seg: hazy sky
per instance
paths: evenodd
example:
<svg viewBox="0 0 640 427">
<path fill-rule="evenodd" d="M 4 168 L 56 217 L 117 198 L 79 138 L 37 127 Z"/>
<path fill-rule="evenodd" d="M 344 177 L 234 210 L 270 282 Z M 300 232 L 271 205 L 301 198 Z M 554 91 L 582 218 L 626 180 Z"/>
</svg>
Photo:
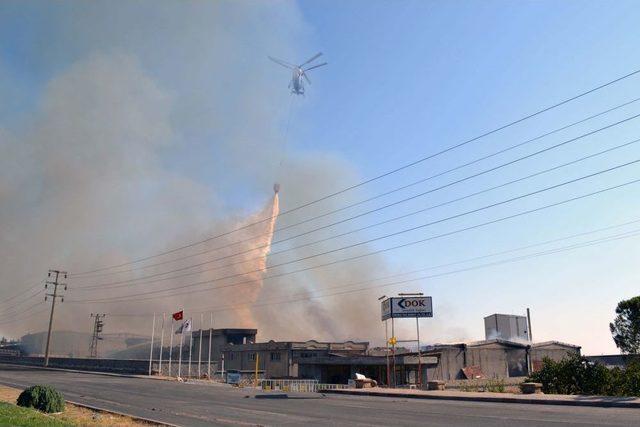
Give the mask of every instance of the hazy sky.
<svg viewBox="0 0 640 427">
<path fill-rule="evenodd" d="M 285 211 L 481 134 L 640 68 L 638 56 L 640 8 L 636 2 L 610 1 L 354 1 L 343 2 L 2 1 L 0 9 L 0 297 L 10 297 L 39 282 L 53 266 L 77 272 L 134 259 L 205 237 L 260 211 L 270 199 L 272 182 L 282 182 L 281 207 Z M 423 320 L 423 339 L 432 342 L 483 339 L 483 317 L 496 312 L 522 314 L 530 306 L 535 340 L 559 340 L 581 345 L 585 353 L 617 352 L 607 328 L 619 300 L 639 294 L 638 237 L 432 278 L 398 287 L 296 303 L 295 316 L 326 319 L 326 329 L 337 330 L 343 321 L 345 333 L 327 332 L 327 337 L 381 340 L 382 324 L 361 329 L 352 313 L 378 319 L 378 295 L 420 290 L 434 297 L 435 319 Z M 331 267 L 328 271 L 291 279 L 281 294 L 317 291 L 366 278 L 376 278 L 486 255 L 640 219 L 640 183 L 507 221 Z M 522 142 L 640 97 L 640 74 L 507 129 L 393 175 L 281 218 L 278 228 L 371 197 Z M 640 117 L 499 170 L 283 245 L 276 250 L 359 228 L 514 180 L 640 138 Z M 640 158 L 640 142 L 521 182 L 400 220 L 326 242 L 320 248 L 328 250 L 371 239 L 501 201 Z M 314 260 L 315 264 L 395 246 L 506 216 L 640 178 L 640 165 L 634 164 L 580 182 Z M 298 233 L 437 187 L 608 125 L 640 113 L 640 101 L 465 168 L 295 229 Z M 293 99 L 287 90 L 289 72 L 266 59 L 268 55 L 299 63 L 320 50 L 330 65 L 311 72 L 306 96 Z M 508 254 L 424 272 L 435 274 L 580 243 L 640 228 L 638 223 Z M 44 312 L 29 318 L 29 322 L 7 323 L 14 313 L 7 304 L 0 306 L 0 333 L 15 335 L 44 328 Z M 170 310 L 179 303 L 146 301 L 127 306 L 132 311 Z M 312 248 L 269 258 L 272 265 L 315 252 Z M 274 310 L 267 320 L 287 326 L 289 309 Z M 291 333 L 303 339 L 310 320 Z M 199 297 L 219 306 L 219 300 L 203 292 Z"/>
</svg>

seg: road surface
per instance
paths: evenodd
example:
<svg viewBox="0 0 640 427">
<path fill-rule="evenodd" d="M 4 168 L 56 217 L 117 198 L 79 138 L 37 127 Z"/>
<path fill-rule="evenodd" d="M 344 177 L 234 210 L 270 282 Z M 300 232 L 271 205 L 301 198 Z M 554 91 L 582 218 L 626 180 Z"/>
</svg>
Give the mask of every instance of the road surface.
<svg viewBox="0 0 640 427">
<path fill-rule="evenodd" d="M 424 400 L 312 394 L 296 395 L 288 399 L 255 399 L 256 392 L 222 385 L 187 384 L 160 380 L 122 377 L 49 370 L 0 364 L 0 383 L 21 388 L 38 383 L 53 385 L 70 400 L 130 414 L 185 426 L 226 425 L 275 425 L 279 426 L 326 425 L 369 425 L 472 426 L 476 427 L 487 426 L 640 426 L 640 409 L 603 408 Z"/>
</svg>

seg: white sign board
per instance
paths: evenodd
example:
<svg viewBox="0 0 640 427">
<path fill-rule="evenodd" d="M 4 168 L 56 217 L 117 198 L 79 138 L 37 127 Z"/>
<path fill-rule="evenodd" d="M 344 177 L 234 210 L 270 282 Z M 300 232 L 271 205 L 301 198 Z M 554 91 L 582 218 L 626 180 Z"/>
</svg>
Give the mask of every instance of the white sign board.
<svg viewBox="0 0 640 427">
<path fill-rule="evenodd" d="M 421 296 L 419 297 L 395 297 L 384 300 L 381 305 L 381 316 L 383 321 L 392 318 L 408 318 L 429 317 L 433 317 L 432 302 L 432 298 L 428 296 Z"/>
</svg>

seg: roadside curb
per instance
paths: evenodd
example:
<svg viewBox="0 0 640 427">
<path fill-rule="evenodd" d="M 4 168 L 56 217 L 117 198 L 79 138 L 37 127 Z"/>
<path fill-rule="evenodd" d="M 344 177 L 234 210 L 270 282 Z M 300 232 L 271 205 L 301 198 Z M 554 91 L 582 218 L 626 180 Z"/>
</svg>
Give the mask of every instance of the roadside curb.
<svg viewBox="0 0 640 427">
<path fill-rule="evenodd" d="M 538 398 L 483 396 L 464 396 L 428 394 L 383 392 L 344 390 L 323 390 L 322 394 L 337 394 L 362 396 L 422 399 L 460 401 L 469 401 L 499 403 L 530 404 L 545 405 L 568 406 L 598 407 L 609 408 L 630 408 L 635 409 L 640 408 L 640 402 L 628 402 L 616 400 L 587 400 L 563 399 L 550 399 Z"/>
<path fill-rule="evenodd" d="M 76 373 L 119 377 L 130 378 L 145 379 L 149 379 L 167 381 L 177 381 L 173 378 L 169 378 L 154 376 L 116 373 L 96 371 L 82 370 L 61 368 L 51 367 L 47 367 L 35 365 L 15 363 L 9 363 L 0 361 L 0 365 L 5 365 L 17 367 L 26 367 L 34 369 L 38 369 L 47 370 L 69 372 Z"/>
<path fill-rule="evenodd" d="M 149 418 L 137 416 L 126 413 L 108 409 L 103 408 L 91 405 L 70 400 L 66 400 L 67 402 L 76 406 L 81 407 L 97 412 L 114 414 L 117 415 L 133 419 L 134 420 L 144 422 L 161 426 L 172 427 L 181 427 L 178 425 L 164 422 Z"/>
</svg>

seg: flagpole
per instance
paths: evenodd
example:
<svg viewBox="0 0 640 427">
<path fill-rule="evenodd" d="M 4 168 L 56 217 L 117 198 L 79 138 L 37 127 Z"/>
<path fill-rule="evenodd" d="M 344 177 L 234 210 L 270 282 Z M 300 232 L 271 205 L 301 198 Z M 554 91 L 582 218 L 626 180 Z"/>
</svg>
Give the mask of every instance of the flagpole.
<svg viewBox="0 0 640 427">
<path fill-rule="evenodd" d="M 151 376 L 152 366 L 153 346 L 154 342 L 155 326 L 155 321 L 156 317 L 154 312 L 153 316 L 152 331 L 151 340 L 150 351 L 149 362 L 148 375 Z"/>
<path fill-rule="evenodd" d="M 210 327 L 209 332 L 208 353 L 208 375 L 210 381 L 211 379 L 211 352 L 212 340 L 213 320 L 213 313 L 210 313 Z"/>
<path fill-rule="evenodd" d="M 193 341 L 193 336 L 192 327 L 191 327 L 189 332 L 190 336 L 189 351 L 188 373 L 188 378 L 192 377 L 191 376 L 192 353 Z"/>
<path fill-rule="evenodd" d="M 179 362 L 178 373 L 178 377 L 181 378 L 181 370 L 182 352 L 182 348 L 184 332 L 184 323 L 181 328 L 182 328 L 181 333 L 179 351 Z"/>
<path fill-rule="evenodd" d="M 201 376 L 201 363 L 202 343 L 202 338 L 203 318 L 203 313 L 201 313 L 200 320 L 200 332 L 199 343 L 198 364 L 198 377 L 200 380 Z"/>
<path fill-rule="evenodd" d="M 162 367 L 163 351 L 164 330 L 165 318 L 165 314 L 163 311 L 162 315 L 161 332 L 160 352 L 159 359 L 159 373 L 161 376 L 163 371 Z"/>
<path fill-rule="evenodd" d="M 173 345 L 174 329 L 173 325 L 174 321 L 173 316 L 171 318 L 170 338 L 170 342 L 169 363 L 169 369 L 168 376 L 171 377 L 172 375 L 171 364 L 172 366 L 172 353 Z"/>
</svg>

